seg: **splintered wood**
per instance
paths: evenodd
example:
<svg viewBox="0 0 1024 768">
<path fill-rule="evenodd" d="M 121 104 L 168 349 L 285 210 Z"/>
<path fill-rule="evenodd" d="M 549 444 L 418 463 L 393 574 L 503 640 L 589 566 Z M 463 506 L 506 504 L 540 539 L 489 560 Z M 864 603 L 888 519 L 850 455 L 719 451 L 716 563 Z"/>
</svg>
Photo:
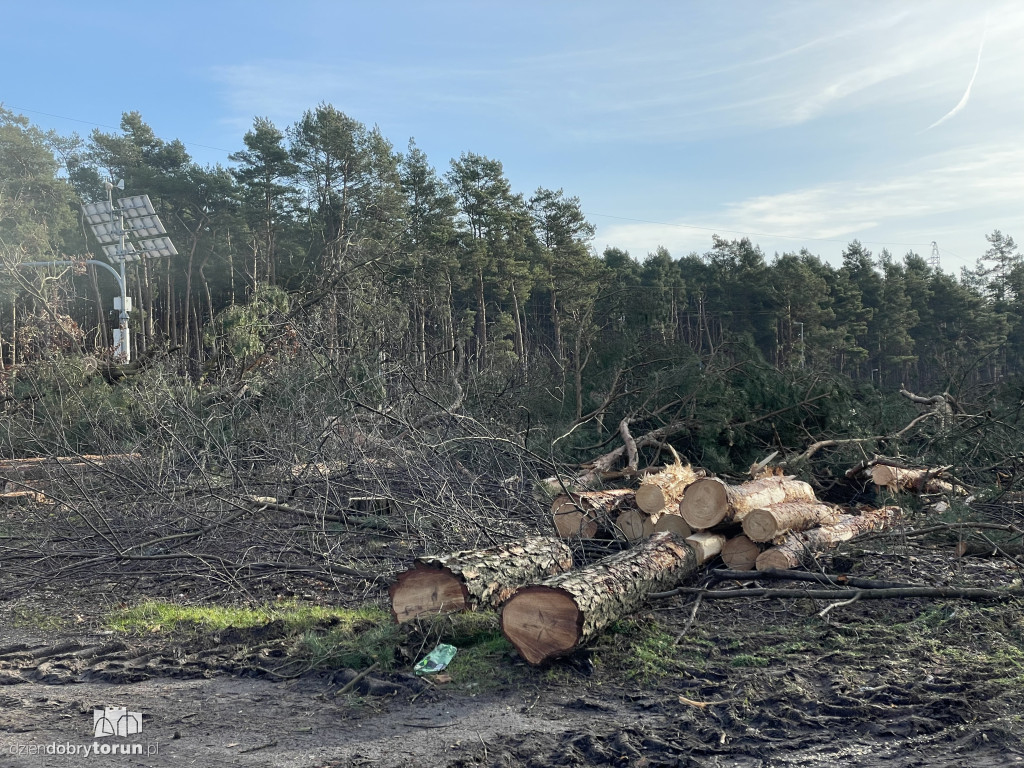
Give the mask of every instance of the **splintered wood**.
<svg viewBox="0 0 1024 768">
<path fill-rule="evenodd" d="M 567 571 L 572 568 L 572 556 L 568 546 L 560 540 L 547 537 L 538 537 L 511 544 L 480 550 L 469 550 L 434 556 L 424 556 L 417 559 L 411 568 L 400 574 L 390 588 L 393 616 L 400 623 L 424 616 L 456 612 L 483 606 L 495 607 L 512 594 L 519 586 Z"/>
<path fill-rule="evenodd" d="M 687 487 L 697 480 L 700 475 L 689 465 L 683 465 L 677 457 L 677 463 L 665 467 L 662 471 L 644 478 L 636 492 L 636 503 L 640 510 L 650 515 L 655 515 L 670 507 L 677 507 Z"/>
<path fill-rule="evenodd" d="M 699 557 L 706 553 L 667 532 L 657 534 L 633 548 L 607 557 L 585 568 L 556 576 L 536 584 L 522 587 L 502 606 L 500 622 L 503 634 L 530 664 L 539 664 L 548 659 L 568 653 L 597 634 L 615 620 L 636 610 L 650 593 L 673 588 L 693 574 L 701 564 Z M 708 540 L 708 552 L 715 546 Z"/>
</svg>

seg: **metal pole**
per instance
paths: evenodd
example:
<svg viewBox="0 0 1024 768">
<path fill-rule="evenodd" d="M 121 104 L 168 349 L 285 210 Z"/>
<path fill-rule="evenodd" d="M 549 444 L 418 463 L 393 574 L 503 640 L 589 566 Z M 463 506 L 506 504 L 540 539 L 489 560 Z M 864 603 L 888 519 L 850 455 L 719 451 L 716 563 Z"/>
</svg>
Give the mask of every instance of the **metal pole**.
<svg viewBox="0 0 1024 768">
<path fill-rule="evenodd" d="M 115 351 L 117 359 L 121 362 L 126 364 L 131 361 L 131 355 L 129 335 L 129 315 L 127 307 L 127 299 L 125 261 L 125 242 L 124 215 L 122 210 L 118 208 L 118 222 L 119 244 L 117 253 L 120 270 L 119 278 L 120 296 L 119 331 L 119 342 Z M 112 192 L 115 185 L 111 182 L 106 182 L 105 186 L 107 190 L 111 224 L 113 224 L 114 210 Z"/>
<path fill-rule="evenodd" d="M 117 282 L 120 290 L 122 311 L 120 318 L 120 328 L 123 332 L 127 327 L 128 315 L 124 310 L 126 303 L 126 282 L 124 260 L 121 258 L 120 273 L 109 264 L 98 260 L 88 259 L 83 263 L 104 268 L 111 273 Z M 54 261 L 28 262 L 19 263 L 18 267 L 41 267 L 64 266 L 73 266 L 82 262 L 67 260 L 56 260 Z M 125 363 L 130 362 L 130 351 L 124 361 Z M 126 338 L 122 334 L 122 341 Z"/>
</svg>

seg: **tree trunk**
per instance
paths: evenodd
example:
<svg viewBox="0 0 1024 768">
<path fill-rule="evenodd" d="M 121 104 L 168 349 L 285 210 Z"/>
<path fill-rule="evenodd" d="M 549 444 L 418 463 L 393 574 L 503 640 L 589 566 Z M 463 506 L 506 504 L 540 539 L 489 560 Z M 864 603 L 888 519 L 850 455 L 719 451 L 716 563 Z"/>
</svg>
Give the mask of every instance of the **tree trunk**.
<svg viewBox="0 0 1024 768">
<path fill-rule="evenodd" d="M 758 556 L 762 553 L 762 548 L 745 535 L 739 535 L 731 538 L 724 544 L 721 554 L 723 562 L 728 569 L 742 571 L 753 570 Z"/>
<path fill-rule="evenodd" d="M 843 513 L 837 507 L 821 502 L 812 502 L 800 501 L 782 503 L 756 509 L 747 514 L 742 523 L 744 533 L 752 542 L 768 542 L 790 531 L 801 531 L 820 526 L 835 524 Z"/>
<path fill-rule="evenodd" d="M 615 620 L 640 608 L 647 594 L 674 588 L 693 574 L 701 564 L 695 549 L 670 533 L 657 534 L 636 547 L 607 557 L 586 568 L 552 577 L 539 584 L 522 587 L 503 605 L 500 618 L 502 632 L 528 662 L 537 665 L 551 658 L 568 653 L 595 636 Z"/>
<path fill-rule="evenodd" d="M 679 506 L 680 513 L 689 525 L 696 530 L 706 529 L 723 522 L 733 521 L 740 522 L 753 509 L 791 501 L 815 501 L 814 489 L 807 483 L 787 477 L 773 477 L 760 478 L 734 487 L 716 478 L 704 478 L 696 481 L 687 489 Z"/>
<path fill-rule="evenodd" d="M 883 530 L 892 527 L 901 516 L 901 508 L 891 506 L 872 510 L 866 510 L 859 515 L 844 515 L 834 525 L 788 534 L 783 543 L 762 552 L 756 563 L 757 570 L 786 570 L 797 567 L 817 553 L 833 548 L 844 542 L 866 533 Z"/>
<path fill-rule="evenodd" d="M 577 493 L 558 496 L 552 504 L 551 511 L 554 523 L 560 537 L 565 538 L 579 536 L 583 538 L 595 538 L 602 530 L 606 532 L 611 531 L 615 520 L 621 512 L 633 505 L 634 493 L 628 489 L 613 489 L 609 490 Z"/>
<path fill-rule="evenodd" d="M 925 469 L 906 469 L 881 464 L 877 464 L 871 468 L 872 481 L 878 486 L 884 487 L 895 493 L 902 492 L 909 492 L 931 494 L 954 493 L 953 485 L 945 481 L 938 479 L 938 471 Z M 966 490 L 961 487 L 960 492 Z"/>
<path fill-rule="evenodd" d="M 482 372 L 485 368 L 487 353 L 487 333 L 486 306 L 484 290 L 484 279 L 482 267 L 477 270 L 476 281 L 476 293 L 477 311 L 476 322 L 477 364 L 477 372 Z"/>
<path fill-rule="evenodd" d="M 651 515 L 661 512 L 663 509 L 677 507 L 684 494 L 685 489 L 698 479 L 698 475 L 690 465 L 682 465 L 679 461 L 666 467 L 661 472 L 645 477 L 636 492 L 636 501 L 638 508 Z"/>
<path fill-rule="evenodd" d="M 570 548 L 562 541 L 546 537 L 536 537 L 521 542 L 480 550 L 467 550 L 443 555 L 418 557 L 412 567 L 399 575 L 389 590 L 394 618 L 400 623 L 422 617 L 498 605 L 510 596 L 519 586 L 567 571 L 573 566 Z"/>
</svg>

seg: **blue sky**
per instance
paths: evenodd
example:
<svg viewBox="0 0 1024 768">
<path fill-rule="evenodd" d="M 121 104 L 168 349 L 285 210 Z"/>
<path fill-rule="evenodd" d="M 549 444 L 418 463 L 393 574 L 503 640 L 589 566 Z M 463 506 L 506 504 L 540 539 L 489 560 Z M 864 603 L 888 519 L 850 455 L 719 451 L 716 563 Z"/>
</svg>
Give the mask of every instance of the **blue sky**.
<svg viewBox="0 0 1024 768">
<path fill-rule="evenodd" d="M 845 243 L 857 237 L 876 253 L 886 246 L 897 257 L 912 249 L 928 257 L 935 239 L 945 271 L 972 264 L 988 247 L 984 236 L 996 228 L 1024 240 L 1024 3 L 974 0 L 799 2 L 399 2 L 225 1 L 103 4 L 57 1 L 29 3 L 0 0 L 0 103 L 64 134 L 117 127 L 122 111 L 139 110 L 161 138 L 182 140 L 198 162 L 225 164 L 256 116 L 266 116 L 283 129 L 322 100 L 368 124 L 377 124 L 400 151 L 412 136 L 440 171 L 465 150 L 500 159 L 516 189 L 527 195 L 540 185 L 579 196 L 597 231 L 594 247 L 618 246 L 640 258 L 662 244 L 676 256 L 709 249 L 713 232 L 732 238 L 746 233 L 770 255 L 804 247 L 836 263 Z"/>
</svg>

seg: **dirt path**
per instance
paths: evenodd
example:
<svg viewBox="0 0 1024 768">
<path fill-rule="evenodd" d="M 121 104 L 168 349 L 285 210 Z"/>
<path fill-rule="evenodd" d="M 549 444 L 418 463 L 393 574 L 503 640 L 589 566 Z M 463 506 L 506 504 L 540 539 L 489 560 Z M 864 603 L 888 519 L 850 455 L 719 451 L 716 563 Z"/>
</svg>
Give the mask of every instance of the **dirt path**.
<svg viewBox="0 0 1024 768">
<path fill-rule="evenodd" d="M 206 678 L 154 677 L 136 682 L 71 681 L 69 677 L 50 677 L 51 683 L 30 680 L 40 669 L 7 662 L 0 694 L 0 765 L 52 768 L 83 764 L 83 757 L 45 754 L 46 745 L 140 744 L 142 755 L 96 757 L 131 766 L 278 766 L 285 768 L 488 766 L 687 765 L 770 766 L 991 766 L 1023 763 L 1020 750 L 1000 728 L 987 737 L 985 723 L 965 724 L 955 711 L 880 704 L 866 711 L 841 711 L 832 703 L 793 700 L 794 710 L 742 717 L 743 710 L 727 704 L 703 709 L 679 703 L 678 695 L 664 688 L 640 693 L 582 677 L 573 683 L 484 695 L 429 692 L 410 705 L 408 692 L 385 697 L 335 698 L 336 685 L 318 676 L 283 682 L 221 674 Z M 124 739 L 93 739 L 93 708 L 121 706 L 144 713 L 144 732 Z M 85 638 L 73 643 L 84 648 L 103 638 Z M 0 649 L 10 659 L 10 649 L 33 644 L 23 642 Z M 43 754 L 26 754 L 36 744 Z"/>
<path fill-rule="evenodd" d="M 188 646 L 161 635 L 127 635 L 103 631 L 98 619 L 110 606 L 79 606 L 74 596 L 50 594 L 0 603 L 0 767 L 55 768 L 106 760 L 107 764 L 138 766 L 345 768 L 352 766 L 415 768 L 630 766 L 733 766 L 737 768 L 829 768 L 836 766 L 979 768 L 1024 764 L 1024 625 L 1018 605 L 989 606 L 912 600 L 847 606 L 822 619 L 814 602 L 720 601 L 704 605 L 682 643 L 674 643 L 691 610 L 682 598 L 653 606 L 618 633 L 607 633 L 586 653 L 540 671 L 520 665 L 515 684 L 478 694 L 468 685 L 425 690 L 408 672 L 371 676 L 355 696 L 336 694 L 355 673 L 312 674 L 284 682 L 257 671 L 260 649 L 274 649 L 273 627 L 219 633 Z M 872 555 L 874 574 L 885 579 L 916 578 L 942 584 L 941 560 Z M 143 714 L 144 732 L 124 738 L 92 738 L 93 709 L 116 705 Z M 82 749 L 98 744 L 138 744 L 142 754 L 98 756 L 46 754 L 49 744 Z M 997 563 L 979 563 L 966 575 L 974 582 L 1011 578 Z M 65 622 L 53 632 L 38 628 L 55 615 Z"/>
</svg>

